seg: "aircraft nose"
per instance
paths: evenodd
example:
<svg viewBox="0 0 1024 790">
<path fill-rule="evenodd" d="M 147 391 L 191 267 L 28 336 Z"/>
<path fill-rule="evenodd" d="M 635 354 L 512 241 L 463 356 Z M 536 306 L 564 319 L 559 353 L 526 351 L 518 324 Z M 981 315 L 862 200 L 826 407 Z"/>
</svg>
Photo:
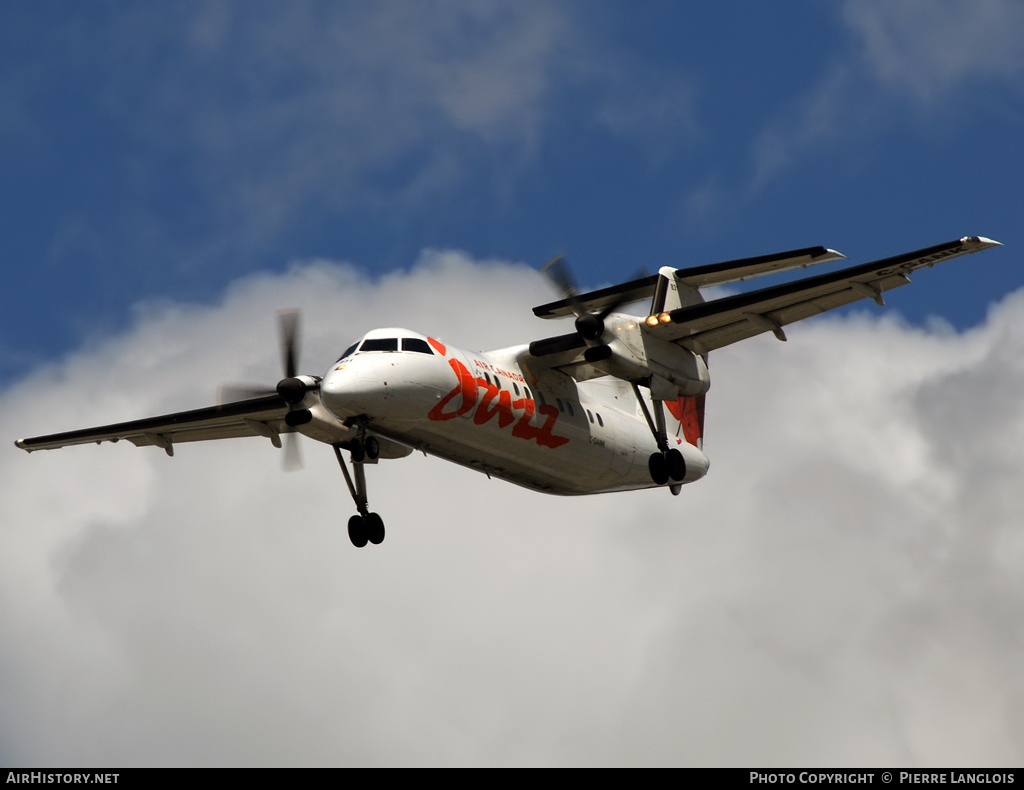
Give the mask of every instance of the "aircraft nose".
<svg viewBox="0 0 1024 790">
<path fill-rule="evenodd" d="M 349 364 L 336 366 L 324 376 L 321 386 L 321 397 L 325 406 L 336 414 L 343 417 L 375 412 L 386 397 L 384 384 L 372 369 L 366 366 Z"/>
</svg>

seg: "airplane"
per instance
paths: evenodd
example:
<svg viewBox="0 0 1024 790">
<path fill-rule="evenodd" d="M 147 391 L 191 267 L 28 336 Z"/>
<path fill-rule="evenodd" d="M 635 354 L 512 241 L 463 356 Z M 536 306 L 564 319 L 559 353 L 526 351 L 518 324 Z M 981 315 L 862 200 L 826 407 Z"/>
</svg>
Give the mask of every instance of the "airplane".
<svg viewBox="0 0 1024 790">
<path fill-rule="evenodd" d="M 701 289 L 846 259 L 832 248 L 816 247 L 687 268 L 662 267 L 656 274 L 581 294 L 560 255 L 541 268 L 561 292 L 562 299 L 533 308 L 542 319 L 574 317 L 574 331 L 503 349 L 479 352 L 457 348 L 428 335 L 397 327 L 374 329 L 351 344 L 321 376 L 298 373 L 298 311 L 278 313 L 284 376 L 275 386 L 215 406 L 88 429 L 17 440 L 15 444 L 28 452 L 89 443 L 128 441 L 137 446 L 157 446 L 171 456 L 179 443 L 246 436 L 263 437 L 280 449 L 285 435 L 291 459 L 297 434 L 332 446 L 357 512 L 348 521 L 348 536 L 356 548 L 384 541 L 384 520 L 369 508 L 365 469 L 381 460 L 402 458 L 418 450 L 533 490 L 558 495 L 581 495 L 665 487 L 673 494 L 707 475 L 710 461 L 703 451 L 705 400 L 710 386 L 709 353 L 767 331 L 784 342 L 786 325 L 866 298 L 884 306 L 883 293 L 911 282 L 908 275 L 940 262 L 1002 245 L 988 238 L 970 236 L 894 257 L 705 301 Z M 646 316 L 618 312 L 621 305 L 650 299 Z"/>
</svg>

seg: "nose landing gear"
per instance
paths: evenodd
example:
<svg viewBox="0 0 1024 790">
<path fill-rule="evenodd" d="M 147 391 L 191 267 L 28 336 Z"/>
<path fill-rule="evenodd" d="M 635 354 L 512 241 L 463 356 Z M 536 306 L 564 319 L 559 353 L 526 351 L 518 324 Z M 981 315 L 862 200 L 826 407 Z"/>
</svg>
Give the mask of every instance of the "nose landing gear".
<svg viewBox="0 0 1024 790">
<path fill-rule="evenodd" d="M 366 490 L 366 484 L 363 461 L 372 449 L 373 458 L 377 457 L 376 440 L 369 436 L 365 442 L 359 442 L 358 452 L 354 447 L 351 453 L 354 478 L 350 475 L 342 455 L 341 445 L 332 445 L 358 512 L 348 520 L 348 533 L 352 544 L 358 548 L 363 548 L 369 543 L 377 545 L 383 542 L 385 535 L 383 519 L 377 514 L 369 511 Z"/>
<path fill-rule="evenodd" d="M 379 457 L 380 450 L 378 440 L 372 436 L 367 436 L 364 438 L 356 438 L 349 443 L 350 456 L 353 463 L 361 463 L 367 460 L 374 463 Z"/>
</svg>

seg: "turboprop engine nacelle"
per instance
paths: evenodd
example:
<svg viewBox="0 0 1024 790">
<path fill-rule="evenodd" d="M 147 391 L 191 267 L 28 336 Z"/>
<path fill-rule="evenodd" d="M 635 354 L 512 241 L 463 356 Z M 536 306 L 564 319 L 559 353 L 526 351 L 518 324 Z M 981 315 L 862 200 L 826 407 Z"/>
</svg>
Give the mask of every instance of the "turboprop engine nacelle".
<svg viewBox="0 0 1024 790">
<path fill-rule="evenodd" d="M 684 348 L 648 335 L 636 320 L 627 316 L 617 316 L 607 322 L 612 338 L 607 344 L 591 346 L 583 353 L 586 361 L 604 373 L 633 382 L 646 381 L 658 389 L 654 396 L 666 400 L 682 396 L 693 397 L 707 392 L 710 387 L 710 375 L 704 358 Z"/>
<path fill-rule="evenodd" d="M 647 356 L 648 367 L 652 376 L 666 380 L 677 387 L 680 396 L 693 397 L 707 392 L 711 384 L 710 376 L 705 359 L 701 356 L 672 343 L 645 335 L 643 339 Z M 651 382 L 653 391 L 655 382 Z"/>
</svg>

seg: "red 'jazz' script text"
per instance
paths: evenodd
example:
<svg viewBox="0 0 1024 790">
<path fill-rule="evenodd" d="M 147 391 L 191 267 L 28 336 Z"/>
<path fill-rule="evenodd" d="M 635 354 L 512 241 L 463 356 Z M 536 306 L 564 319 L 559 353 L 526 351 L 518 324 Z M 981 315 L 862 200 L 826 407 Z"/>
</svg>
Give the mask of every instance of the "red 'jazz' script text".
<svg viewBox="0 0 1024 790">
<path fill-rule="evenodd" d="M 560 412 L 552 405 L 543 405 L 536 407 L 533 399 L 521 398 L 513 401 L 510 393 L 473 376 L 463 363 L 456 359 L 447 360 L 458 380 L 458 384 L 433 407 L 427 417 L 433 421 L 445 421 L 473 412 L 473 423 L 482 426 L 496 417 L 500 428 L 512 427 L 512 437 L 534 441 L 542 447 L 556 448 L 568 442 L 569 438 L 553 435 L 552 430 Z M 540 427 L 530 424 L 536 411 L 547 418 Z M 459 398 L 458 407 L 449 408 L 457 398 Z M 521 412 L 517 419 L 517 411 Z"/>
</svg>

